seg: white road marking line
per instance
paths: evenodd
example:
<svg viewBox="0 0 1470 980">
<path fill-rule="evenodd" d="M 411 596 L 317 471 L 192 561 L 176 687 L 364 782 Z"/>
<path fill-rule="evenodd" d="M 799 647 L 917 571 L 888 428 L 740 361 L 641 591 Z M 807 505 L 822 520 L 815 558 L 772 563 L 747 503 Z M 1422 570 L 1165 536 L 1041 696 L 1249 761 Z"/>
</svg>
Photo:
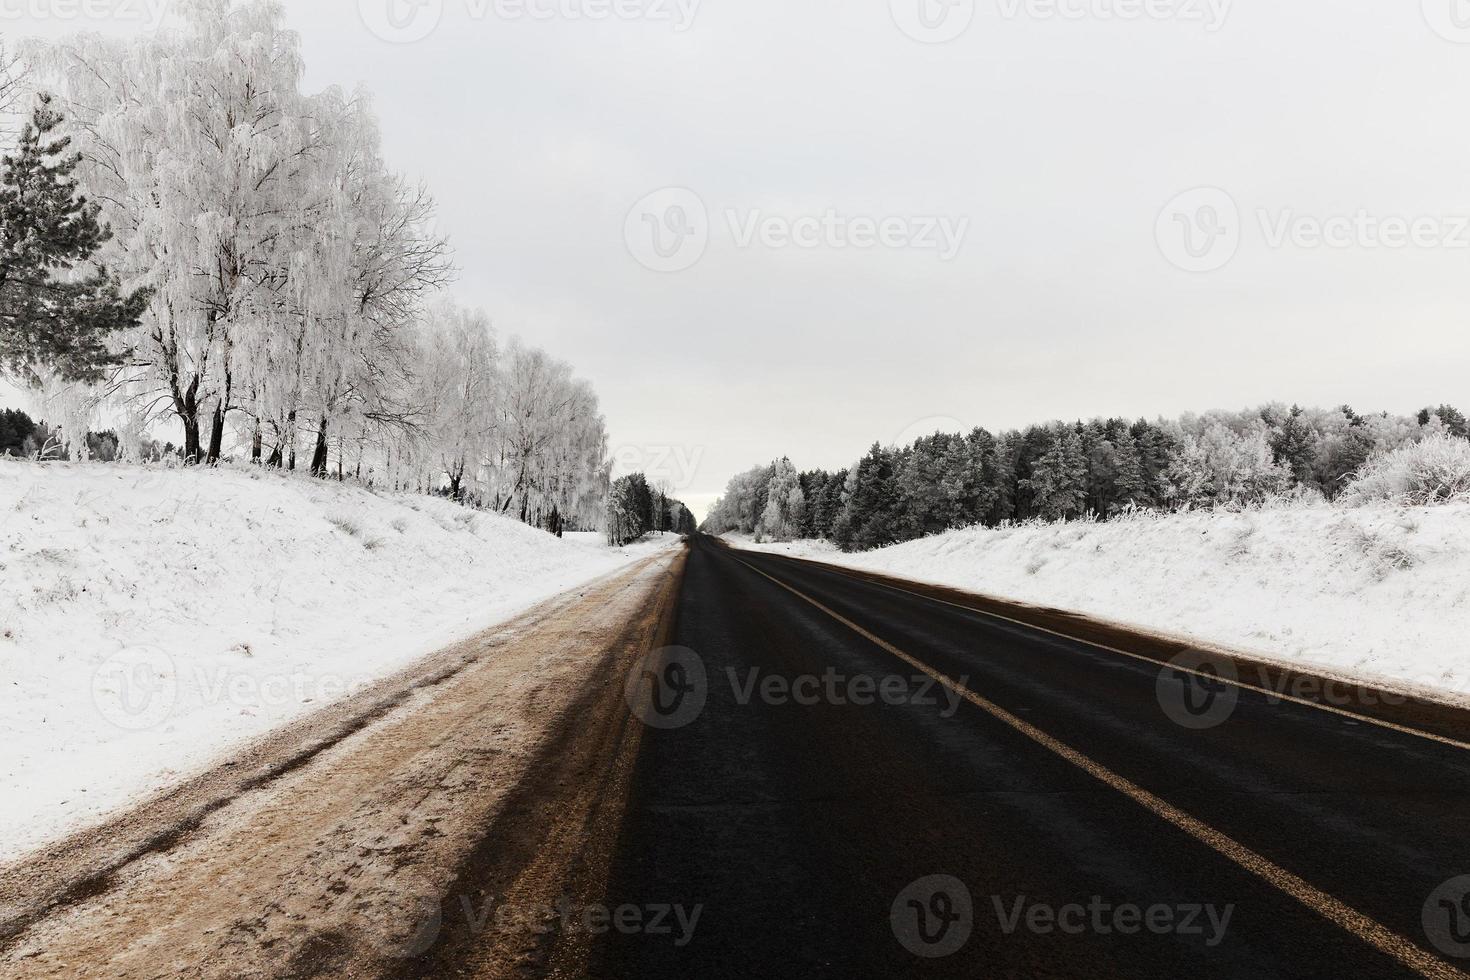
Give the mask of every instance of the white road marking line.
<svg viewBox="0 0 1470 980">
<path fill-rule="evenodd" d="M 849 570 L 820 563 L 814 563 L 861 581 L 897 592 L 1006 622 L 1073 642 L 1090 646 L 1142 662 L 1263 694 L 1271 698 L 1342 716 L 1362 723 L 1431 741 L 1461 750 L 1470 751 L 1470 743 L 1314 701 L 1289 695 L 1267 688 L 1178 665 L 1030 623 L 998 613 L 906 589 L 884 582 L 848 574 Z M 1290 667 L 1281 666 L 1274 669 L 1290 671 Z"/>
<path fill-rule="evenodd" d="M 1429 980 L 1470 980 L 1470 976 L 1406 938 L 1319 889 L 1261 855 L 1058 740 L 879 637 L 815 599 L 737 557 L 742 564 L 816 608 L 904 662 L 934 678 L 993 717 L 1122 794 L 1338 926 Z"/>
</svg>

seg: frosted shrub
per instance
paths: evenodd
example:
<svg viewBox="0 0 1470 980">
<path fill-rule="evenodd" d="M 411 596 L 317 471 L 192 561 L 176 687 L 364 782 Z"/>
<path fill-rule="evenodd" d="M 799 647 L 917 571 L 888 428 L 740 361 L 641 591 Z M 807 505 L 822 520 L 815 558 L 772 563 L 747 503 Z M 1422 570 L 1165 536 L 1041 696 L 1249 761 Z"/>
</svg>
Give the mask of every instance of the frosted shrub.
<svg viewBox="0 0 1470 980">
<path fill-rule="evenodd" d="M 360 537 L 362 534 L 362 530 L 359 524 L 352 519 L 344 516 L 331 516 L 327 518 L 329 524 L 330 524 L 338 530 L 352 537 Z"/>
<path fill-rule="evenodd" d="M 1434 434 L 1417 443 L 1404 446 L 1375 458 L 1366 464 L 1345 492 L 1343 499 L 1350 504 L 1384 501 L 1414 505 L 1470 499 L 1470 441 L 1445 434 Z"/>
</svg>

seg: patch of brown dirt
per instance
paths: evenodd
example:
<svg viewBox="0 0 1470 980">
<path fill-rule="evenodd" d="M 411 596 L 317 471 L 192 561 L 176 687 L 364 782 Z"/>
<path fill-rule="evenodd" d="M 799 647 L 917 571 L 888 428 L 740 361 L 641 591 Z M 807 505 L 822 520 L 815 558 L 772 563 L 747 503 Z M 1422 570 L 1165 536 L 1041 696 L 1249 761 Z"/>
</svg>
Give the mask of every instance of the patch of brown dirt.
<svg viewBox="0 0 1470 980">
<path fill-rule="evenodd" d="M 677 590 L 683 554 L 652 558 L 631 569 L 550 601 L 515 620 L 436 654 L 368 690 L 259 741 L 233 760 L 91 831 L 87 831 L 0 871 L 0 973 L 7 977 L 359 977 L 461 974 L 507 976 L 577 961 L 577 937 L 539 930 L 487 928 L 474 914 L 489 895 L 528 909 L 598 893 L 641 731 L 622 701 L 622 675 L 638 656 L 660 644 Z"/>
</svg>

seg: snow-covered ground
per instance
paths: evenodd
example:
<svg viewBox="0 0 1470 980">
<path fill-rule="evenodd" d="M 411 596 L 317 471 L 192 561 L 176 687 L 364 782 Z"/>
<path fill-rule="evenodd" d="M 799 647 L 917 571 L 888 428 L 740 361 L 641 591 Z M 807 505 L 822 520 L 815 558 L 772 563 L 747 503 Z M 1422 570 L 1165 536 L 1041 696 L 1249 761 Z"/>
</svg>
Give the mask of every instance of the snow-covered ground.
<svg viewBox="0 0 1470 980">
<path fill-rule="evenodd" d="M 864 554 L 844 555 L 825 542 L 762 545 L 738 538 L 737 545 L 804 557 L 1090 615 L 1327 672 L 1463 696 L 1470 693 L 1470 504 L 1427 507 L 1294 505 L 1237 513 L 1138 514 L 1103 523 L 1038 524 L 957 531 Z"/>
<path fill-rule="evenodd" d="M 679 542 L 673 535 L 613 550 L 596 534 L 561 540 L 508 519 L 468 510 L 439 498 L 373 493 L 356 487 L 249 469 L 185 470 L 120 466 L 0 462 L 0 862 L 16 856 L 208 764 L 234 746 L 344 695 L 462 636 L 510 617 L 539 601 Z"/>
</svg>

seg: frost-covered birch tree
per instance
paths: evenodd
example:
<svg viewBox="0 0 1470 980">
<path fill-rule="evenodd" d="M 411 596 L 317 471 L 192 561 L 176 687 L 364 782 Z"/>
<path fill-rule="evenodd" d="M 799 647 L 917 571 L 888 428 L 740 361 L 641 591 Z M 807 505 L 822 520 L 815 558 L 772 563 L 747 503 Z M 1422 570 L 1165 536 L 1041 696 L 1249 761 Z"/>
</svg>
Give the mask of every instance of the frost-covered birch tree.
<svg viewBox="0 0 1470 980">
<path fill-rule="evenodd" d="M 485 317 L 434 299 L 453 276 L 448 243 L 434 231 L 434 202 L 427 190 L 391 170 L 385 161 L 371 100 L 363 91 L 303 93 L 300 42 L 284 25 L 283 5 L 272 0 L 185 0 L 171 27 L 127 41 L 84 35 L 37 48 L 41 70 L 73 124 L 79 182 L 114 231 L 104 257 L 127 286 L 150 298 L 144 315 L 116 341 L 122 367 L 107 387 L 131 407 L 124 430 L 143 434 L 157 417 L 182 424 L 185 460 L 214 463 L 225 454 L 227 433 L 259 464 L 295 468 L 299 452 L 315 476 L 348 473 L 451 496 L 546 526 L 597 526 L 605 512 L 610 473 L 607 432 L 595 392 L 566 363 L 513 340 L 502 354 Z"/>
<path fill-rule="evenodd" d="M 128 42 L 85 36 L 57 44 L 44 60 L 78 122 L 80 147 L 90 163 L 85 181 L 115 229 L 116 266 L 156 292 L 142 327 L 131 340 L 130 387 L 141 400 L 165 402 L 183 426 L 186 459 L 217 461 L 230 413 L 245 412 L 252 435 L 252 455 L 259 457 L 266 429 L 273 440 L 272 462 L 295 449 L 299 425 L 315 433 L 311 470 L 324 474 L 332 424 L 412 426 L 408 331 L 425 296 L 449 279 L 448 245 L 428 229 L 434 208 L 429 194 L 390 172 L 382 159 L 377 125 L 366 95 L 332 90 L 310 97 L 301 91 L 302 62 L 297 35 L 285 29 L 280 3 L 195 0 L 181 7 L 181 26 Z"/>
<path fill-rule="evenodd" d="M 224 0 L 194 0 L 181 8 L 182 26 L 126 42 L 87 34 L 60 43 L 44 58 L 79 132 L 77 143 L 87 162 L 85 181 L 115 233 L 115 268 L 133 280 L 155 290 L 141 329 L 129 341 L 135 372 L 130 379 L 143 397 L 159 392 L 183 425 L 186 459 L 218 459 L 226 416 L 232 409 L 239 325 L 270 305 L 284 280 L 292 229 L 300 225 L 303 191 L 319 129 L 299 88 L 303 67 L 297 35 L 285 29 L 279 3 L 231 4 Z M 207 451 L 200 434 L 209 425 Z"/>
<path fill-rule="evenodd" d="M 18 128 L 17 114 L 22 110 L 27 74 L 26 67 L 12 46 L 8 45 L 3 37 L 0 37 L 0 135 L 11 136 Z"/>
<path fill-rule="evenodd" d="M 458 501 L 468 491 L 483 492 L 490 476 L 485 462 L 493 456 L 501 393 L 497 346 L 488 317 L 483 312 L 467 310 L 445 301 L 430 308 L 419 326 L 416 350 L 417 374 L 414 401 L 425 415 L 422 447 L 427 466 L 446 481 L 449 494 Z"/>
<path fill-rule="evenodd" d="M 570 365 L 512 339 L 504 357 L 504 394 L 500 403 L 496 449 L 490 462 L 494 472 L 492 496 L 496 510 L 536 524 L 555 507 L 562 514 L 590 519 L 602 503 L 609 481 L 606 428 L 595 393 L 589 384 L 574 378 Z"/>
<path fill-rule="evenodd" d="M 784 458 L 773 463 L 766 490 L 766 504 L 754 530 L 760 540 L 789 541 L 795 537 L 805 512 L 806 503 L 796 469 L 789 459 Z"/>
</svg>

